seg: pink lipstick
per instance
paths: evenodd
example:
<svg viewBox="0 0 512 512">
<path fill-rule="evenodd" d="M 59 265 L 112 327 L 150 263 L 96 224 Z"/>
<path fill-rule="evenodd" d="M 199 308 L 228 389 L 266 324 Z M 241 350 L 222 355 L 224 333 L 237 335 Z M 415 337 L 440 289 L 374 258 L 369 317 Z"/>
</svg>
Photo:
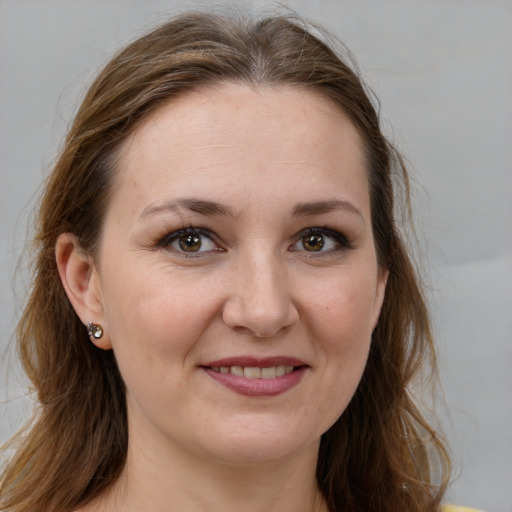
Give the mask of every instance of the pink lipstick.
<svg viewBox="0 0 512 512">
<path fill-rule="evenodd" d="M 280 394 L 296 386 L 300 381 L 309 367 L 303 362 L 297 359 L 283 356 L 260 358 L 249 357 L 233 357 L 216 360 L 200 366 L 211 378 L 233 391 L 246 396 L 259 397 L 268 397 Z"/>
</svg>

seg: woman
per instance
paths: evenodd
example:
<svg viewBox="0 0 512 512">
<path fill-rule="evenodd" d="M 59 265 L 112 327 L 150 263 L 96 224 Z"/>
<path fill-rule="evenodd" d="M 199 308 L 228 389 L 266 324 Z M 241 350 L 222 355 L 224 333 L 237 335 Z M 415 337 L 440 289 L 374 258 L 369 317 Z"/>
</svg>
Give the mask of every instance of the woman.
<svg viewBox="0 0 512 512">
<path fill-rule="evenodd" d="M 420 283 L 405 249 L 394 216 L 396 191 L 408 190 L 407 174 L 400 156 L 381 133 L 378 116 L 359 77 L 299 20 L 278 16 L 256 21 L 198 13 L 179 16 L 128 46 L 106 65 L 84 98 L 46 188 L 39 211 L 34 286 L 18 328 L 20 355 L 41 402 L 32 426 L 12 443 L 17 448 L 2 477 L 0 509 L 7 511 L 222 511 L 438 511 L 448 478 L 448 460 L 443 443 L 416 406 L 409 389 L 429 359 L 436 369 L 428 315 Z"/>
</svg>

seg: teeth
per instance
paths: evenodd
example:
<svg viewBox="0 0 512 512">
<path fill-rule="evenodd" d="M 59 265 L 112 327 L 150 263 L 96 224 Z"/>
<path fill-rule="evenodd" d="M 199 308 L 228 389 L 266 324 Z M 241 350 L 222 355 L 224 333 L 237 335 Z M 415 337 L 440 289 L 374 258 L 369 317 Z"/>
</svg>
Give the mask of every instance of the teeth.
<svg viewBox="0 0 512 512">
<path fill-rule="evenodd" d="M 262 368 L 261 371 L 261 378 L 266 379 L 275 378 L 276 376 L 276 367 L 270 367 L 266 368 Z"/>
<path fill-rule="evenodd" d="M 261 368 L 257 367 L 245 367 L 243 371 L 244 377 L 251 379 L 260 379 L 261 377 Z"/>
<path fill-rule="evenodd" d="M 230 369 L 230 373 L 237 376 L 244 376 L 244 368 L 240 366 L 232 366 Z"/>
<path fill-rule="evenodd" d="M 285 373 L 285 366 L 277 366 L 276 369 L 276 377 L 279 377 L 284 375 Z"/>
<path fill-rule="evenodd" d="M 283 376 L 290 373 L 294 370 L 294 366 L 290 366 L 280 365 L 282 366 L 266 367 L 262 368 L 258 367 L 246 367 L 238 366 L 224 367 L 212 366 L 211 369 L 218 373 L 228 374 L 229 373 L 236 376 L 244 377 L 248 379 L 270 379 Z"/>
</svg>

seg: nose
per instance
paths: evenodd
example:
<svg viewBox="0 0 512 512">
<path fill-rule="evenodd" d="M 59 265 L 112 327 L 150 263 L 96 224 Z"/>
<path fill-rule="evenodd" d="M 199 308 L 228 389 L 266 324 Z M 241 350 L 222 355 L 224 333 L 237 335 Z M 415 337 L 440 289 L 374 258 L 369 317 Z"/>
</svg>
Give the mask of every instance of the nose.
<svg viewBox="0 0 512 512">
<path fill-rule="evenodd" d="M 223 307 L 222 315 L 224 323 L 229 327 L 239 332 L 262 338 L 267 338 L 288 330 L 297 323 L 299 316 L 298 311 L 291 295 L 290 280 L 283 268 L 274 258 L 267 256 L 258 259 L 249 257 L 245 262 L 240 262 L 231 275 L 229 295 Z"/>
</svg>

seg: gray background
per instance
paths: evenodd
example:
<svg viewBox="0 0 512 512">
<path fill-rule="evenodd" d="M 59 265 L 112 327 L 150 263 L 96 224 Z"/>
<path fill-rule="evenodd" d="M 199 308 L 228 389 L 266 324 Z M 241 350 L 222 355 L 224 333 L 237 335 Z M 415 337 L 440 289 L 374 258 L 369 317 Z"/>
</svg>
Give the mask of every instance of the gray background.
<svg viewBox="0 0 512 512">
<path fill-rule="evenodd" d="M 449 500 L 496 512 L 512 511 L 512 198 L 512 2 L 495 0 L 358 0 L 289 0 L 288 6 L 324 25 L 344 41 L 355 54 L 365 78 L 380 98 L 388 132 L 409 159 L 416 189 L 415 208 L 432 297 L 446 404 L 438 410 L 452 446 L 456 471 L 460 475 L 451 488 Z M 175 11 L 209 2 L 144 1 L 0 0 L 0 305 L 1 403 L 0 440 L 6 440 L 28 413 L 32 402 L 23 397 L 24 380 L 19 374 L 13 349 L 6 349 L 23 296 L 23 270 L 14 280 L 15 268 L 26 239 L 26 223 L 36 193 L 52 161 L 81 94 L 97 69 L 120 46 Z M 255 8 L 273 5 L 269 2 L 247 1 L 245 5 Z"/>
</svg>

